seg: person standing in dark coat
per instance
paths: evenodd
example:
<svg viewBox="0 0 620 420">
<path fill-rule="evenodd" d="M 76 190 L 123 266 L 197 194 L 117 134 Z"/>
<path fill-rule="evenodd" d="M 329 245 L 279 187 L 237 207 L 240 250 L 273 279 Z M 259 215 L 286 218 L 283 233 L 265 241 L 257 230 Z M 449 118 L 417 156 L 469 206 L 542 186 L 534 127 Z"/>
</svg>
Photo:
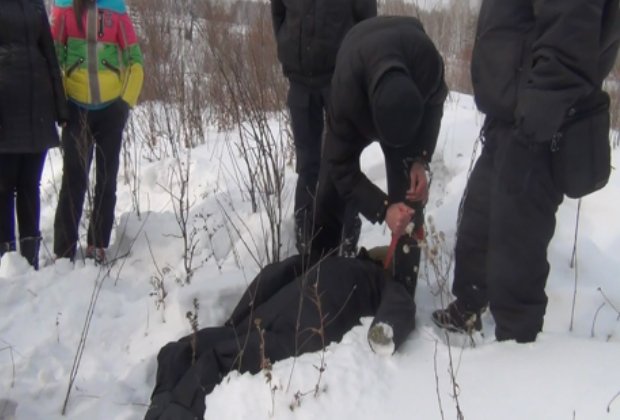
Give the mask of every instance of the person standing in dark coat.
<svg viewBox="0 0 620 420">
<path fill-rule="evenodd" d="M 232 370 L 255 373 L 264 368 L 264 363 L 278 361 L 286 358 L 320 350 L 332 342 L 341 340 L 345 333 L 359 323 L 360 317 L 375 316 L 373 325 L 387 325 L 389 342 L 370 343 L 372 350 L 387 348 L 390 354 L 403 343 L 415 325 L 415 306 L 404 286 L 392 280 L 390 275 L 362 249 L 357 258 L 327 257 L 313 264 L 309 262 L 307 256 L 293 256 L 283 261 L 266 266 L 249 286 L 223 327 L 205 328 L 176 342 L 169 343 L 159 351 L 156 383 L 145 420 L 187 420 L 204 417 L 206 396 Z"/>
<path fill-rule="evenodd" d="M 496 322 L 495 335 L 498 340 L 534 341 L 542 329 L 547 300 L 544 288 L 549 271 L 547 248 L 555 230 L 555 215 L 563 196 L 554 182 L 551 169 L 551 140 L 560 130 L 565 119 L 601 100 L 608 103 L 608 97 L 602 90 L 603 80 L 612 68 L 617 54 L 620 36 L 619 0 L 484 0 L 481 7 L 472 61 L 472 75 L 476 105 L 487 116 L 482 131 L 484 147 L 468 182 L 456 244 L 453 292 L 456 298 L 448 307 L 434 312 L 433 319 L 440 327 L 454 331 L 469 332 L 481 329 L 480 314 L 488 304 Z M 589 119 L 585 117 L 580 121 L 589 125 Z"/>
<path fill-rule="evenodd" d="M 16 249 L 14 213 L 16 209 L 19 228 L 19 247 L 21 253 L 33 267 L 38 268 L 38 258 L 41 235 L 39 227 L 40 209 L 39 184 L 48 148 L 59 146 L 59 138 L 55 123 L 63 124 L 69 119 L 65 96 L 46 11 L 42 0 L 3 0 L 0 9 L 0 254 Z"/>
<path fill-rule="evenodd" d="M 334 69 L 336 55 L 341 42 L 348 30 L 358 22 L 377 15 L 377 0 L 271 0 L 272 17 L 279 58 L 285 75 L 289 81 L 288 103 L 296 155 L 296 169 L 298 176 L 295 194 L 294 215 L 295 221 L 296 243 L 299 252 L 307 252 L 312 228 L 312 209 L 319 170 L 322 140 L 324 128 L 324 113 L 327 107 L 330 90 L 330 82 Z M 358 218 L 352 217 L 347 226 L 348 236 L 358 237 L 360 222 Z"/>
<path fill-rule="evenodd" d="M 319 254 L 331 252 L 340 246 L 342 225 L 346 207 L 351 206 L 373 223 L 385 221 L 394 236 L 400 237 L 399 250 L 405 248 L 411 252 L 395 254 L 410 259 L 410 273 L 405 280 L 413 296 L 420 255 L 416 239 L 420 237 L 423 227 L 423 208 L 428 196 L 427 170 L 435 149 L 447 91 L 442 58 L 417 18 L 381 16 L 363 21 L 354 27 L 346 36 L 339 51 L 332 81 L 332 93 L 316 203 L 316 237 L 312 243 L 313 251 Z M 384 155 L 387 177 L 387 194 L 370 181 L 360 170 L 360 157 L 363 150 L 375 140 L 379 142 Z M 415 212 L 414 235 L 402 235 Z"/>
</svg>

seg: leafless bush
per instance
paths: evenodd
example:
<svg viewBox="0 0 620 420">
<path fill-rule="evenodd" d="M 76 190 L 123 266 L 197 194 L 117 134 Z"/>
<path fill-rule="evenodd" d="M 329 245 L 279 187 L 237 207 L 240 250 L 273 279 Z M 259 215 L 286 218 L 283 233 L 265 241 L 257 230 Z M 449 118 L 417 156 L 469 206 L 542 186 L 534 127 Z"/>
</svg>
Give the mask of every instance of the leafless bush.
<svg viewBox="0 0 620 420">
<path fill-rule="evenodd" d="M 287 161 L 286 155 L 289 139 L 284 128 L 287 120 L 283 105 L 286 88 L 275 53 L 275 44 L 268 4 L 256 3 L 254 19 L 245 28 L 230 25 L 225 8 L 212 6 L 204 12 L 217 16 L 217 22 L 202 28 L 200 34 L 208 46 L 209 62 L 212 70 L 208 83 L 213 113 L 219 127 L 238 131 L 238 139 L 227 145 L 234 166 L 233 171 L 251 205 L 251 212 L 265 215 L 263 232 L 264 236 L 261 253 L 266 257 L 266 263 L 280 260 L 281 238 L 281 224 L 283 216 L 284 173 Z"/>
</svg>

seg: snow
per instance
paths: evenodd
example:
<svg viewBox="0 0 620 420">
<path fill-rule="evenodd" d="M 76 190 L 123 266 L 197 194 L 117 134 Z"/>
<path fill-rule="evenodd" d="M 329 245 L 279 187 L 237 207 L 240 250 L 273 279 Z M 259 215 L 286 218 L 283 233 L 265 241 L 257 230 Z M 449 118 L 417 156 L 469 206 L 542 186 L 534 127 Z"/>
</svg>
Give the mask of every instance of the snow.
<svg viewBox="0 0 620 420">
<path fill-rule="evenodd" d="M 558 213 L 557 231 L 549 250 L 551 269 L 547 289 L 549 300 L 543 333 L 535 343 L 525 345 L 494 341 L 492 316 L 483 314 L 483 334 L 476 336 L 475 345 L 452 335 L 447 338 L 431 326 L 430 313 L 449 298 L 438 292 L 442 273 L 450 273 L 450 251 L 453 247 L 458 205 L 466 179 L 481 119 L 469 96 L 452 94 L 448 102 L 433 167 L 434 174 L 427 216 L 437 230 L 442 257 L 439 275 L 427 264 L 423 269 L 417 292 L 417 328 L 402 348 L 390 357 L 373 354 L 365 337 L 371 320 L 367 318 L 345 335 L 341 343 L 332 343 L 323 351 L 274 363 L 270 384 L 264 375 L 230 373 L 206 400 L 206 419 L 411 419 L 457 418 L 457 401 L 465 419 L 620 419 L 620 398 L 614 399 L 620 389 L 620 326 L 617 309 L 620 305 L 620 220 L 616 214 L 620 203 L 620 174 L 613 170 L 610 186 L 582 200 L 578 242 L 577 274 L 570 266 L 578 201 L 566 199 Z M 188 285 L 185 280 L 182 245 L 170 194 L 173 159 L 143 159 L 138 167 L 140 216 L 136 212 L 130 184 L 125 182 L 125 165 L 119 177 L 116 227 L 109 255 L 131 253 L 106 269 L 81 260 L 74 265 L 63 259 L 51 264 L 50 253 L 61 163 L 58 151 L 51 152 L 42 181 L 42 225 L 44 240 L 41 271 L 33 271 L 17 253 L 4 254 L 0 267 L 0 419 L 59 419 L 85 320 L 92 316 L 65 419 L 139 419 L 144 415 L 155 379 L 156 355 L 161 346 L 191 332 L 186 312 L 196 315 L 200 327 L 221 324 L 259 268 L 247 250 L 241 240 L 262 239 L 261 217 L 251 214 L 248 203 L 230 179 L 232 159 L 224 145 L 234 134 L 209 132 L 206 144 L 192 150 L 189 194 L 191 206 L 190 224 L 197 228 L 196 269 Z M 363 168 L 373 181 L 385 186 L 382 156 L 376 144 L 363 154 Z M 293 168 L 286 169 L 287 215 L 283 223 L 284 256 L 292 254 L 291 193 L 295 178 Z M 386 245 L 390 237 L 383 226 L 363 223 L 361 245 Z M 226 228 L 224 210 L 243 218 L 247 229 L 237 233 Z M 573 326 L 570 330 L 575 278 L 578 282 Z M 614 152 L 614 167 L 619 167 L 619 153 Z"/>
</svg>

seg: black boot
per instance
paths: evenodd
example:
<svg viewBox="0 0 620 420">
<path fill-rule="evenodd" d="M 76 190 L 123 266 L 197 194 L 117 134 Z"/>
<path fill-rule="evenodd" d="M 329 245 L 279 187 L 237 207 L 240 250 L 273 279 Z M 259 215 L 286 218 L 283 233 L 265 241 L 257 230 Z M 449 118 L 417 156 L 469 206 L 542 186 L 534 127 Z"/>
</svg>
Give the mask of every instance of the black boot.
<svg viewBox="0 0 620 420">
<path fill-rule="evenodd" d="M 20 253 L 29 263 L 37 271 L 39 267 L 39 249 L 40 245 L 41 237 L 29 237 L 20 239 Z"/>
<path fill-rule="evenodd" d="M 0 242 L 0 258 L 6 253 L 11 251 L 15 251 L 15 242 L 11 241 L 12 242 Z"/>
<path fill-rule="evenodd" d="M 454 332 L 467 334 L 471 334 L 476 331 L 481 331 L 482 327 L 480 316 L 482 311 L 470 308 L 457 300 L 452 302 L 444 309 L 437 310 L 432 313 L 432 320 L 437 326 L 450 332 Z"/>
</svg>

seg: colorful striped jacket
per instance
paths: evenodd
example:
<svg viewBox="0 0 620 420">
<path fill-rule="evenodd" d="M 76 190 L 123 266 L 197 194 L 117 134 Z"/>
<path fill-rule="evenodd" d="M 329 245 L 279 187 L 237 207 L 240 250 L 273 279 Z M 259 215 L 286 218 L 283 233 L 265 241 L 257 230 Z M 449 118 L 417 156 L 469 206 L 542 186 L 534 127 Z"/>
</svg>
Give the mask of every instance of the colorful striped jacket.
<svg viewBox="0 0 620 420">
<path fill-rule="evenodd" d="M 127 12 L 124 0 L 96 0 L 96 6 L 88 8 L 83 17 L 83 32 L 78 27 L 71 0 L 56 0 L 52 12 L 52 32 L 60 65 L 63 71 L 63 79 L 66 92 L 69 98 L 88 107 L 96 108 L 120 97 L 133 107 L 137 101 L 143 83 L 143 58 L 131 20 Z"/>
</svg>

